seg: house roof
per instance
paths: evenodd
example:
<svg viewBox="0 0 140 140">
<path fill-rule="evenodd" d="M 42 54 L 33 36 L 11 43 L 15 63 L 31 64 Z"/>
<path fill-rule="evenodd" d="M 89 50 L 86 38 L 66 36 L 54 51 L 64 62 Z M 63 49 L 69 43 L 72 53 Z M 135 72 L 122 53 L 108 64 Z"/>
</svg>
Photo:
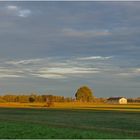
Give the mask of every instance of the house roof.
<svg viewBox="0 0 140 140">
<path fill-rule="evenodd" d="M 125 98 L 123 97 L 111 97 L 106 100 L 118 100 L 122 98 Z"/>
</svg>

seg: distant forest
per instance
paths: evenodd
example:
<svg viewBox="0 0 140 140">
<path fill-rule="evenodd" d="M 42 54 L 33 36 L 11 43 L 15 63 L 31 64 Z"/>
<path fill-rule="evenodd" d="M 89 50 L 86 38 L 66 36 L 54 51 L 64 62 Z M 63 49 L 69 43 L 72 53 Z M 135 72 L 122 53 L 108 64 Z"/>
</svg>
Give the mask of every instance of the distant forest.
<svg viewBox="0 0 140 140">
<path fill-rule="evenodd" d="M 39 95 L 35 94 L 27 95 L 13 95 L 9 94 L 8 96 L 8 94 L 6 95 L 0 96 L 0 102 L 14 102 L 27 103 L 40 102 L 42 103 L 50 101 L 57 102 L 72 102 L 73 100 L 72 98 L 68 97 L 61 96 L 47 95 Z"/>
<path fill-rule="evenodd" d="M 105 103 L 107 99 L 108 98 L 98 98 L 94 97 L 92 100 L 88 101 L 82 101 L 75 98 L 69 97 L 60 96 L 48 95 L 40 95 L 36 94 L 26 95 L 16 95 L 9 94 L 1 96 L 0 97 L 0 103 L 8 102 L 12 102 L 27 103 L 31 103 L 36 102 L 40 103 L 51 102 L 73 102 L 77 101 L 84 102 L 88 102 Z M 136 98 L 129 98 L 127 99 L 129 103 L 140 103 L 140 97 Z"/>
</svg>

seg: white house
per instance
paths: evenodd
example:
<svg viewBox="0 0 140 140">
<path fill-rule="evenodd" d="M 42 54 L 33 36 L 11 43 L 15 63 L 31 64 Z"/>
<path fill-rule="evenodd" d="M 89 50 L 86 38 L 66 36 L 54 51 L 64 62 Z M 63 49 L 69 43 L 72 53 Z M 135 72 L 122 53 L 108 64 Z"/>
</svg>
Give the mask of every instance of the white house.
<svg viewBox="0 0 140 140">
<path fill-rule="evenodd" d="M 127 104 L 127 99 L 123 97 L 111 97 L 107 99 L 107 103 L 114 104 Z"/>
</svg>

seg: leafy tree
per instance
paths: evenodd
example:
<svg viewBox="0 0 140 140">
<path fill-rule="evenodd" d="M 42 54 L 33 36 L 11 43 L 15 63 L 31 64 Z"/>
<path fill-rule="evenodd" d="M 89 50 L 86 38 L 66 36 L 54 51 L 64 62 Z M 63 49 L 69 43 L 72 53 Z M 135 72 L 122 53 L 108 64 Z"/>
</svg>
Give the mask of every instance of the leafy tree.
<svg viewBox="0 0 140 140">
<path fill-rule="evenodd" d="M 80 87 L 77 91 L 75 95 L 76 99 L 76 100 L 84 102 L 88 102 L 92 101 L 93 97 L 93 94 L 90 88 L 86 86 L 81 86 L 83 87 Z"/>
<path fill-rule="evenodd" d="M 29 96 L 29 102 L 32 102 L 30 103 L 35 102 L 36 98 L 36 95 L 33 95 L 33 94 Z"/>
</svg>

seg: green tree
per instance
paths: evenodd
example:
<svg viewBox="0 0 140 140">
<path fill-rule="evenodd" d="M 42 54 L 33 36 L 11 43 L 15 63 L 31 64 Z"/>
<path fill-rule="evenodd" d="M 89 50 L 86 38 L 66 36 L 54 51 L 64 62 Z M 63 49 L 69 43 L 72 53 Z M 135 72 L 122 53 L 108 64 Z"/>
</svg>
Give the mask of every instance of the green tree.
<svg viewBox="0 0 140 140">
<path fill-rule="evenodd" d="M 36 97 L 38 97 L 34 94 L 31 94 L 29 97 L 29 102 L 31 102 L 31 103 L 36 101 Z"/>
<path fill-rule="evenodd" d="M 89 87 L 85 86 L 81 86 L 83 87 L 80 87 L 77 91 L 75 95 L 76 99 L 76 100 L 84 102 L 88 102 L 92 101 L 93 97 L 93 95 L 92 91 Z"/>
</svg>

